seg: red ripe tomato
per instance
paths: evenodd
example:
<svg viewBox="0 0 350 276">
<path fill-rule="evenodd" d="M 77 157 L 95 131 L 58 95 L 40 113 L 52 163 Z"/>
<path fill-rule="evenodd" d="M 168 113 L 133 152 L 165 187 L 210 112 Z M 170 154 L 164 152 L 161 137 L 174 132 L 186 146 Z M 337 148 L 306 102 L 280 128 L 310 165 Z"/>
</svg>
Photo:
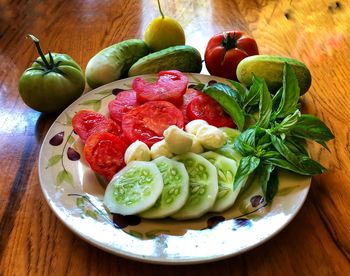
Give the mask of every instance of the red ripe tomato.
<svg viewBox="0 0 350 276">
<path fill-rule="evenodd" d="M 237 80 L 236 73 L 236 69 L 239 62 L 246 57 L 254 55 L 258 55 L 259 53 L 256 41 L 251 37 L 244 33 L 240 31 L 230 31 L 214 35 L 209 41 L 205 53 L 205 63 L 208 70 L 211 75 L 213 75 L 235 80 Z"/>
<path fill-rule="evenodd" d="M 231 118 L 227 115 L 219 104 L 213 99 L 207 95 L 202 93 L 201 95 L 197 96 L 188 104 L 187 109 L 187 115 L 190 120 L 202 119 L 208 122 L 208 124 L 218 127 L 229 127 L 234 128 L 235 126 Z"/>
<path fill-rule="evenodd" d="M 125 152 L 127 148 L 127 144 L 126 144 L 117 136 L 107 132 L 102 132 L 100 133 L 96 133 L 90 136 L 86 141 L 84 148 L 84 156 L 87 162 L 90 166 L 92 170 L 99 174 L 103 176 L 109 181 L 110 181 L 116 172 L 117 172 L 125 166 L 124 157 Z"/>
<path fill-rule="evenodd" d="M 179 106 L 182 102 L 182 97 L 186 90 L 188 82 L 187 78 L 184 74 L 179 71 L 175 70 L 169 70 L 167 71 L 162 71 L 158 73 L 158 80 L 154 83 L 150 83 L 146 81 L 140 77 L 135 78 L 132 84 L 132 88 L 136 91 L 137 101 L 140 103 L 144 103 L 150 101 L 167 101 Z"/>
<path fill-rule="evenodd" d="M 190 88 L 188 88 L 183 96 L 183 102 L 181 106 L 180 105 L 180 110 L 181 110 L 184 117 L 184 124 L 187 124 L 190 120 L 187 115 L 187 107 L 190 102 L 197 96 L 203 94 L 203 93 L 197 90 Z"/>
<path fill-rule="evenodd" d="M 128 90 L 130 91 L 123 91 L 117 94 L 117 95 L 114 100 L 110 101 L 108 105 L 109 113 L 111 118 L 116 121 L 121 122 L 122 120 L 122 116 L 129 111 L 134 107 L 137 106 L 136 92 L 132 90 Z"/>
<path fill-rule="evenodd" d="M 133 142 L 137 140 L 143 141 L 145 143 L 149 146 L 151 146 L 155 143 L 163 139 L 163 132 L 171 125 L 176 125 L 180 128 L 183 128 L 184 124 L 182 112 L 172 104 L 166 101 L 151 101 L 136 107 L 123 116 L 122 127 L 123 132 L 129 141 Z"/>
<path fill-rule="evenodd" d="M 91 134 L 102 132 L 109 132 L 118 135 L 122 133 L 121 128 L 119 124 L 111 119 L 99 113 L 93 111 L 87 110 L 81 110 L 76 113 L 72 119 L 72 125 L 74 130 L 78 135 L 82 141 L 86 141 Z"/>
</svg>

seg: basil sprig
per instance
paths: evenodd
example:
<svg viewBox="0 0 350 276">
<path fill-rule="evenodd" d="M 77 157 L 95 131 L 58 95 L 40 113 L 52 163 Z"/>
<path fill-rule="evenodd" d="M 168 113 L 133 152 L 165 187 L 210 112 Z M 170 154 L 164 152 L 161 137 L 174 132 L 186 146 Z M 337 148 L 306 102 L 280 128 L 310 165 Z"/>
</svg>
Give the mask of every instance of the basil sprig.
<svg viewBox="0 0 350 276">
<path fill-rule="evenodd" d="M 271 95 L 264 79 L 253 75 L 253 82 L 249 89 L 237 82 L 230 81 L 231 86 L 221 83 L 217 83 L 203 88 L 203 92 L 215 99 L 231 117 L 236 124 L 241 133 L 236 139 L 232 147 L 242 155 L 235 177 L 234 187 L 242 186 L 246 184 L 248 177 L 254 175 L 258 179 L 267 202 L 271 202 L 278 189 L 278 173 L 279 167 L 302 175 L 310 176 L 322 173 L 326 170 L 322 165 L 310 158 L 306 149 L 306 140 L 316 141 L 328 150 L 326 142 L 334 138 L 334 136 L 328 127 L 317 117 L 306 114 L 301 114 L 299 101 L 300 91 L 296 76 L 291 66 L 286 63 L 284 66 L 282 86 L 275 95 Z"/>
</svg>

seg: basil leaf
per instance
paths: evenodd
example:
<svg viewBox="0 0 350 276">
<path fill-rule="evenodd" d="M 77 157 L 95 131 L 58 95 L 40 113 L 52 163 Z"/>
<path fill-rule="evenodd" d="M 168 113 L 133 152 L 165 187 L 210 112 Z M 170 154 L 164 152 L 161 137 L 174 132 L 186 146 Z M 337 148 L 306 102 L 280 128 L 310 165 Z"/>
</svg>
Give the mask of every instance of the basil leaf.
<svg viewBox="0 0 350 276">
<path fill-rule="evenodd" d="M 265 159 L 272 158 L 282 158 L 280 154 L 280 153 L 277 152 L 273 150 L 268 150 L 270 151 L 265 151 L 263 155 L 261 156 Z"/>
<path fill-rule="evenodd" d="M 203 91 L 206 95 L 207 94 L 220 104 L 226 113 L 228 113 L 233 120 L 236 124 L 239 130 L 243 130 L 245 119 L 244 113 L 237 101 L 234 95 L 235 95 L 234 90 L 224 84 L 220 84 L 216 83 L 210 86 L 206 86 Z"/>
<path fill-rule="evenodd" d="M 265 164 L 269 164 L 288 170 L 294 172 L 298 174 L 309 176 L 315 175 L 320 173 L 322 172 L 316 171 L 305 171 L 295 166 L 286 160 L 281 156 L 279 157 L 271 157 L 263 160 Z"/>
<path fill-rule="evenodd" d="M 256 128 L 248 128 L 248 129 L 241 133 L 236 139 L 234 143 L 234 146 L 236 150 L 244 156 L 253 154 L 255 150 L 255 138 Z"/>
<path fill-rule="evenodd" d="M 195 85 L 190 87 L 191 88 L 195 89 L 196 90 L 202 91 L 205 86 L 205 84 L 203 83 L 199 83 Z"/>
<path fill-rule="evenodd" d="M 242 157 L 242 158 L 239 163 L 235 177 L 234 184 L 234 190 L 235 190 L 239 187 L 244 187 L 244 185 L 247 180 L 249 175 L 258 167 L 260 163 L 260 159 L 254 156 L 245 156 L 247 157 Z"/>
<path fill-rule="evenodd" d="M 289 115 L 283 119 L 281 123 L 278 125 L 277 132 L 280 133 L 285 133 L 289 131 L 291 127 L 297 124 L 298 120 L 301 115 L 300 111 L 297 108 L 294 113 Z"/>
<path fill-rule="evenodd" d="M 281 87 L 276 93 L 273 97 L 272 100 L 272 109 L 273 111 L 277 111 L 278 108 L 280 104 L 280 102 L 282 98 L 283 91 L 283 87 Z"/>
<path fill-rule="evenodd" d="M 259 182 L 261 186 L 265 199 L 267 203 L 271 203 L 278 190 L 278 186 L 279 182 L 278 177 L 278 171 L 277 167 L 274 166 L 270 164 L 268 165 L 260 165 L 257 177 L 259 177 Z"/>
<path fill-rule="evenodd" d="M 283 90 L 281 99 L 280 104 L 276 112 L 276 113 L 277 118 L 283 118 L 292 113 L 298 108 L 298 101 L 300 96 L 300 92 L 299 85 L 297 79 L 297 78 L 293 69 L 289 64 L 285 63 L 283 73 Z"/>
<path fill-rule="evenodd" d="M 260 96 L 259 93 L 259 83 L 257 83 L 253 78 L 253 82 L 248 91 L 245 98 L 244 99 L 243 105 L 243 109 L 246 109 L 246 107 L 256 105 L 259 103 Z"/>
<path fill-rule="evenodd" d="M 280 154 L 289 162 L 293 165 L 293 169 L 291 170 L 298 170 L 300 174 L 309 175 L 314 175 L 322 173 L 325 171 L 325 168 L 321 165 L 315 161 L 311 159 L 306 155 L 302 155 L 301 153 L 295 153 L 291 150 L 288 147 L 281 139 L 273 135 L 272 134 L 271 139 L 273 145 Z"/>
<path fill-rule="evenodd" d="M 318 143 L 328 149 L 327 145 L 324 142 L 334 139 L 334 136 L 330 129 L 318 118 L 314 116 L 307 114 L 302 114 L 299 118 L 297 123 L 291 127 L 290 131 L 290 135 L 297 137 L 316 141 Z"/>
<path fill-rule="evenodd" d="M 294 153 L 300 155 L 308 155 L 308 153 L 306 149 L 306 144 L 304 139 L 294 138 L 293 139 L 290 137 L 286 137 L 286 138 L 284 141 L 284 142 L 289 149 Z"/>
<path fill-rule="evenodd" d="M 272 101 L 270 93 L 268 90 L 265 80 L 259 77 L 254 76 L 252 81 L 256 82 L 259 88 L 260 99 L 259 104 L 259 118 L 257 123 L 255 124 L 263 128 L 267 128 L 269 126 L 272 109 Z"/>
<path fill-rule="evenodd" d="M 229 83 L 236 89 L 238 94 L 239 94 L 240 98 L 240 102 L 243 103 L 243 101 L 248 93 L 248 89 L 240 83 L 232 80 L 228 80 Z"/>
</svg>

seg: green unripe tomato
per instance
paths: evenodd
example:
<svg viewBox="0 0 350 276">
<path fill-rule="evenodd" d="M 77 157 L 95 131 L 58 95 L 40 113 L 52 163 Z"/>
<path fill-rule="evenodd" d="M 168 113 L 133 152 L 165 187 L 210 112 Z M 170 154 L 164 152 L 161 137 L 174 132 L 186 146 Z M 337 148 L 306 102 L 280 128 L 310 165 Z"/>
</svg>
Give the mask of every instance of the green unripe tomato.
<svg viewBox="0 0 350 276">
<path fill-rule="evenodd" d="M 34 42 L 39 53 L 40 57 L 36 59 L 30 68 L 26 69 L 20 78 L 19 83 L 19 92 L 21 97 L 25 104 L 35 110 L 46 113 L 61 111 L 82 95 L 85 87 L 85 80 L 81 68 L 70 56 L 63 54 L 50 53 L 45 56 L 40 49 L 39 40 L 32 36 L 30 36 Z"/>
</svg>

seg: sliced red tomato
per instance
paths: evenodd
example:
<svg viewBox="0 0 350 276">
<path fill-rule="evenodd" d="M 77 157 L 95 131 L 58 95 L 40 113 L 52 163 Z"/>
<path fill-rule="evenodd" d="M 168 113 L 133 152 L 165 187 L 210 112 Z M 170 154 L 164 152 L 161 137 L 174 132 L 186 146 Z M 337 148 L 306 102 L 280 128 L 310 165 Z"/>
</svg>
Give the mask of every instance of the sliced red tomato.
<svg viewBox="0 0 350 276">
<path fill-rule="evenodd" d="M 81 140 L 86 141 L 89 136 L 95 133 L 104 132 L 108 132 L 116 134 L 116 135 L 121 134 L 121 128 L 119 124 L 115 122 L 111 119 L 99 113 L 93 111 L 87 110 L 81 110 L 76 113 L 72 119 L 72 125 L 75 132 L 77 133 Z"/>
<path fill-rule="evenodd" d="M 116 172 L 117 172 L 125 166 L 124 157 L 125 152 L 127 148 L 127 144 L 117 136 L 113 134 L 106 132 L 92 134 L 86 141 L 84 148 L 84 156 L 93 171 L 105 177 L 109 182 Z"/>
<path fill-rule="evenodd" d="M 122 125 L 122 129 L 125 136 L 132 142 L 139 140 L 145 142 L 148 146 L 152 146 L 154 143 L 163 139 L 163 132 L 171 125 L 176 125 L 180 128 L 183 128 L 184 124 L 182 112 L 171 103 L 166 101 L 150 101 L 134 108 L 123 116 Z"/>
<path fill-rule="evenodd" d="M 114 100 L 110 101 L 108 105 L 109 113 L 111 118 L 116 121 L 121 122 L 122 120 L 122 116 L 136 106 L 137 106 L 136 92 L 132 90 L 127 90 L 129 91 L 123 91 L 117 94 L 117 95 Z"/>
<path fill-rule="evenodd" d="M 168 101 L 176 105 L 181 105 L 182 101 L 182 97 L 186 90 L 188 82 L 187 78 L 184 74 L 179 71 L 175 70 L 169 70 L 167 71 L 162 71 L 158 73 L 158 80 L 154 83 L 150 83 L 141 78 L 142 77 L 135 78 L 132 84 L 132 88 L 136 91 L 137 101 L 140 103 L 144 103 L 150 101 Z"/>
<path fill-rule="evenodd" d="M 192 88 L 188 88 L 183 96 L 183 102 L 181 106 L 180 105 L 180 110 L 181 110 L 184 117 L 184 124 L 187 124 L 190 120 L 187 115 L 187 107 L 190 102 L 197 96 L 203 94 L 203 93 L 199 91 Z"/>
<path fill-rule="evenodd" d="M 188 104 L 187 109 L 187 115 L 190 120 L 202 119 L 208 122 L 208 124 L 218 127 L 236 127 L 232 120 L 224 111 L 220 105 L 213 99 L 209 95 L 203 94 L 197 96 Z"/>
</svg>

